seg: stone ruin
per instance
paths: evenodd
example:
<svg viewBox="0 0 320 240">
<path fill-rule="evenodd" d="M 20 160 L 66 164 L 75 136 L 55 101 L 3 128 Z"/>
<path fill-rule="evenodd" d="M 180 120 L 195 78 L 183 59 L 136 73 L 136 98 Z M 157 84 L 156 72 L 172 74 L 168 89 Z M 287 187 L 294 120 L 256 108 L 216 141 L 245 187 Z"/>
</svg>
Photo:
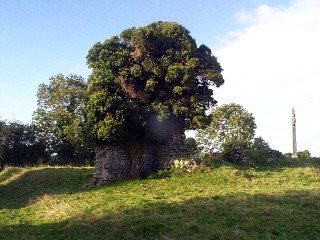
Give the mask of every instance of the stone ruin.
<svg viewBox="0 0 320 240">
<path fill-rule="evenodd" d="M 159 142 L 156 141 L 135 146 L 126 146 L 114 144 L 105 145 L 101 144 L 95 147 L 95 172 L 93 178 L 94 185 L 100 185 L 104 183 L 116 180 L 144 177 L 151 173 L 155 172 L 160 169 L 167 169 L 172 166 L 174 159 L 185 157 L 187 156 L 187 149 L 185 143 L 185 136 L 184 132 L 174 133 L 170 134 L 170 138 L 165 141 Z"/>
</svg>

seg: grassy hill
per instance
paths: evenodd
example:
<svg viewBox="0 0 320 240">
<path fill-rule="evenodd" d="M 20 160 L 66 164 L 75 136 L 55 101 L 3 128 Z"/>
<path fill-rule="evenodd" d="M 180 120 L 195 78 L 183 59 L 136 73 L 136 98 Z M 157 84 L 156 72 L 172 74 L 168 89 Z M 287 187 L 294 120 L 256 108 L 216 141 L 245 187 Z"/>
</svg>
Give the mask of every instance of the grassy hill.
<svg viewBox="0 0 320 240">
<path fill-rule="evenodd" d="M 175 175 L 165 178 L 160 178 L 114 182 L 100 187 L 88 187 L 94 168 L 53 167 L 17 168 L 9 167 L 0 173 L 0 239 L 149 239 L 320 239 L 320 159 L 310 160 L 293 160 L 267 167 L 248 168 L 220 163 L 202 173 Z"/>
</svg>

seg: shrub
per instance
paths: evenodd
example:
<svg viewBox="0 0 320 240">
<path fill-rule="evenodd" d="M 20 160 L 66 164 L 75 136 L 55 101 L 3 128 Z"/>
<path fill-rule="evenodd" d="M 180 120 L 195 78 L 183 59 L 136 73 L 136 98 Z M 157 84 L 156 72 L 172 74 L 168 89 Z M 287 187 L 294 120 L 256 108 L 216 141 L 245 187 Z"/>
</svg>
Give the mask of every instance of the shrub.
<svg viewBox="0 0 320 240">
<path fill-rule="evenodd" d="M 309 151 L 307 150 L 303 150 L 305 151 L 299 151 L 297 154 L 298 158 L 302 159 L 306 159 L 311 157 L 311 155 Z"/>
<path fill-rule="evenodd" d="M 280 151 L 272 149 L 269 150 L 269 155 L 268 162 L 273 162 L 281 159 L 285 159 L 285 157 Z"/>
<path fill-rule="evenodd" d="M 280 159 L 284 159 L 285 158 L 283 154 L 279 151 L 272 149 L 266 141 L 260 137 L 256 138 L 255 138 L 253 143 L 250 147 L 246 152 L 246 155 L 249 160 L 254 164 L 265 164 L 275 162 Z"/>
<path fill-rule="evenodd" d="M 286 153 L 284 154 L 285 158 L 291 158 L 293 154 L 289 152 L 290 153 Z"/>
<path fill-rule="evenodd" d="M 200 151 L 199 150 L 197 146 L 196 141 L 195 139 L 190 137 L 186 139 L 186 143 L 188 154 L 191 157 L 196 157 L 198 156 Z"/>
<path fill-rule="evenodd" d="M 251 162 L 255 164 L 262 164 L 268 162 L 269 155 L 269 151 L 263 150 L 250 149 L 246 151 L 246 155 L 248 159 L 250 159 Z"/>
<path fill-rule="evenodd" d="M 243 164 L 250 164 L 247 157 L 246 152 L 244 149 L 240 148 L 236 148 L 228 150 L 223 153 L 222 158 L 224 160 L 232 163 Z"/>
</svg>

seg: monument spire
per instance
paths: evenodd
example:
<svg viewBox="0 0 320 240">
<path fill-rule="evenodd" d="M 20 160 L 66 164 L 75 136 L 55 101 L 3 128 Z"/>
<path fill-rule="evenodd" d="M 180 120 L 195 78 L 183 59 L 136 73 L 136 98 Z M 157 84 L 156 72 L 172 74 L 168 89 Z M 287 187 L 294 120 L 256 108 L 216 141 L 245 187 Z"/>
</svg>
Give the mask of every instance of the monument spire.
<svg viewBox="0 0 320 240">
<path fill-rule="evenodd" d="M 297 149 L 296 132 L 296 119 L 295 110 L 296 109 L 292 108 L 292 132 L 293 148 L 292 157 L 295 158 L 297 158 Z"/>
</svg>

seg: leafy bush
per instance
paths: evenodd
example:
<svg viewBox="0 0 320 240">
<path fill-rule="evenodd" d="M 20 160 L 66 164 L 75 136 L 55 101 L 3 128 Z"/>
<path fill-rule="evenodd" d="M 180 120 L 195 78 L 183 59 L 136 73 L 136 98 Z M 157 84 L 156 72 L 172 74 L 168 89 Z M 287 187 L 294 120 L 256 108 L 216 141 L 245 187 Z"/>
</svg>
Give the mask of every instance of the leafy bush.
<svg viewBox="0 0 320 240">
<path fill-rule="evenodd" d="M 260 137 L 256 138 L 255 138 L 253 143 L 250 147 L 246 152 L 246 155 L 249 160 L 254 164 L 265 164 L 273 162 L 275 162 L 280 159 L 284 159 L 285 158 L 283 154 L 279 151 L 272 149 L 266 141 Z"/>
<path fill-rule="evenodd" d="M 311 155 L 309 151 L 307 150 L 303 150 L 305 151 L 299 151 L 297 154 L 298 158 L 302 159 L 306 159 L 311 157 Z"/>
<path fill-rule="evenodd" d="M 215 166 L 217 163 L 221 163 L 223 159 L 223 155 L 222 153 L 214 152 L 215 153 L 211 153 L 203 154 L 198 157 L 193 160 L 195 160 L 197 164 L 203 164 L 204 166 L 211 167 Z"/>
<path fill-rule="evenodd" d="M 246 155 L 248 159 L 250 159 L 252 163 L 258 164 L 262 164 L 268 162 L 269 155 L 269 151 L 261 150 L 250 149 L 246 151 Z"/>
<path fill-rule="evenodd" d="M 200 153 L 198 152 L 200 152 L 197 146 L 196 141 L 195 139 L 190 137 L 186 139 L 186 143 L 188 154 L 191 157 L 197 157 Z"/>
<path fill-rule="evenodd" d="M 234 163 L 238 163 L 239 164 L 245 162 L 247 159 L 247 157 L 244 150 L 241 148 L 233 148 L 235 149 L 231 149 L 225 152 L 224 152 L 222 156 L 223 160 Z"/>
<path fill-rule="evenodd" d="M 268 162 L 273 162 L 281 159 L 285 159 L 285 157 L 280 151 L 272 149 L 270 149 L 269 153 L 269 157 Z"/>
<path fill-rule="evenodd" d="M 187 174 L 191 174 L 205 172 L 207 168 L 203 163 L 195 161 L 195 160 L 187 158 L 179 158 L 172 161 L 171 168 L 167 169 L 162 169 L 155 173 L 149 175 L 148 178 L 152 179 L 165 178 L 173 176 L 177 176 Z"/>
<path fill-rule="evenodd" d="M 293 154 L 289 152 L 284 154 L 285 158 L 291 158 Z"/>
<path fill-rule="evenodd" d="M 249 148 L 235 148 L 224 152 L 222 156 L 223 160 L 233 163 L 249 165 L 264 164 L 275 162 L 281 159 L 284 159 L 285 157 L 281 152 L 270 148 L 268 143 L 260 137 L 259 138 L 255 138 L 254 141 Z"/>
</svg>

